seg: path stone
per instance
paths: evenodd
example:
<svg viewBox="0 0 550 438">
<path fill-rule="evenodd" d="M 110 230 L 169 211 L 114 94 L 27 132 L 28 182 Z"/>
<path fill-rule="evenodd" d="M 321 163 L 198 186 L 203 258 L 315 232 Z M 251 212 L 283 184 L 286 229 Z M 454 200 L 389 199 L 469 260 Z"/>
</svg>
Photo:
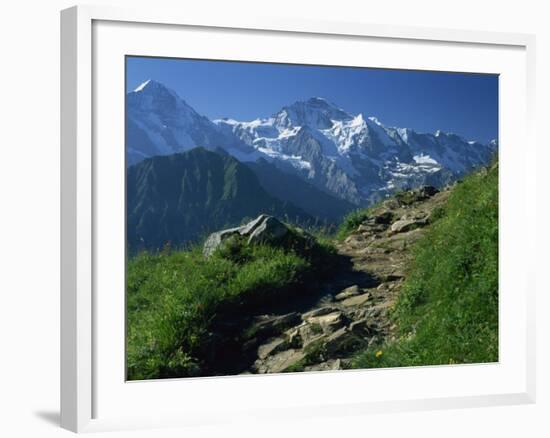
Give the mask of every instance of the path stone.
<svg viewBox="0 0 550 438">
<path fill-rule="evenodd" d="M 287 345 L 287 341 L 282 338 L 275 338 L 269 342 L 258 347 L 258 356 L 260 359 L 264 359 L 268 356 L 278 352 L 284 350 Z"/>
<path fill-rule="evenodd" d="M 304 367 L 304 371 L 322 371 L 341 370 L 342 368 L 342 364 L 341 359 L 329 359 L 331 360 L 314 365 Z"/>
<path fill-rule="evenodd" d="M 300 350 L 290 349 L 268 357 L 265 361 L 256 361 L 255 366 L 258 373 L 278 373 L 283 372 L 303 359 L 306 355 Z"/>
<path fill-rule="evenodd" d="M 370 293 L 364 293 L 364 294 L 352 297 L 345 299 L 342 303 L 342 305 L 346 307 L 350 307 L 361 306 L 365 304 L 371 297 Z"/>
<path fill-rule="evenodd" d="M 325 334 L 331 333 L 345 325 L 345 318 L 341 312 L 337 311 L 337 312 L 310 318 L 306 321 L 310 324 L 316 324 L 320 325 L 323 330 Z"/>
<path fill-rule="evenodd" d="M 327 305 L 329 306 L 325 306 L 317 308 L 303 314 L 302 315 L 302 319 L 305 320 L 316 317 L 324 315 L 338 311 L 338 308 L 333 306 Z"/>
<path fill-rule="evenodd" d="M 359 288 L 356 284 L 345 289 L 335 296 L 335 300 L 340 301 L 350 297 L 355 296 L 360 294 Z"/>
<path fill-rule="evenodd" d="M 372 330 L 369 324 L 369 320 L 367 318 L 363 318 L 363 319 L 358 320 L 351 323 L 349 327 L 349 331 L 360 336 L 364 336 L 370 334 L 371 334 Z"/>
<path fill-rule="evenodd" d="M 302 348 L 306 348 L 309 345 L 325 337 L 325 333 L 320 325 L 310 324 L 305 324 L 299 328 L 299 332 L 302 343 Z"/>
<path fill-rule="evenodd" d="M 337 357 L 339 355 L 349 353 L 358 349 L 364 342 L 361 338 L 344 327 L 330 335 L 327 339 L 324 345 L 327 356 Z"/>
<path fill-rule="evenodd" d="M 387 229 L 387 225 L 372 223 L 366 223 L 359 225 L 356 232 L 370 234 L 382 232 L 386 230 Z"/>
<path fill-rule="evenodd" d="M 419 226 L 419 221 L 412 219 L 403 219 L 397 221 L 391 225 L 391 231 L 394 233 L 400 233 L 409 231 L 418 226 Z"/>
<path fill-rule="evenodd" d="M 299 324 L 301 319 L 299 313 L 294 312 L 282 315 L 265 315 L 258 317 L 249 330 L 253 335 L 252 337 L 263 339 L 274 336 L 276 336 L 291 327 Z"/>
<path fill-rule="evenodd" d="M 257 359 L 249 370 L 254 373 L 283 372 L 290 369 L 310 371 L 320 371 L 351 368 L 354 354 L 370 345 L 383 342 L 395 335 L 395 328 L 389 317 L 389 312 L 399 294 L 409 262 L 409 247 L 424 235 L 432 210 L 443 205 L 450 192 L 439 192 L 430 187 L 406 193 L 403 197 L 384 201 L 359 228 L 342 242 L 336 242 L 337 252 L 348 260 L 349 265 L 342 265 L 343 271 L 332 280 L 323 285 L 313 303 L 302 314 L 295 312 L 284 315 L 265 315 L 257 319 L 249 329 L 254 338 L 249 351 L 256 353 Z M 249 228 L 258 229 L 257 224 L 251 224 Z"/>
</svg>

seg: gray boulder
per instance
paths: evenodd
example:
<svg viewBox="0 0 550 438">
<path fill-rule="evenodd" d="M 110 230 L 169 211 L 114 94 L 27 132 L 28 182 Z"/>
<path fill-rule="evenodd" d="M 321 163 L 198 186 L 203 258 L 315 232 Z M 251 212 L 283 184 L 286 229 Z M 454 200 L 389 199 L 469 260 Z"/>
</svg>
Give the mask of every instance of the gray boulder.
<svg viewBox="0 0 550 438">
<path fill-rule="evenodd" d="M 258 217 L 244 225 L 238 228 L 241 235 L 250 235 L 254 232 L 257 227 L 261 225 L 264 221 L 272 217 L 266 214 L 262 214 L 258 216 Z"/>
<path fill-rule="evenodd" d="M 427 225 L 429 221 L 427 216 L 420 218 L 403 218 L 393 223 L 391 227 L 391 233 L 403 233 L 408 232 L 417 228 L 421 228 Z"/>
<path fill-rule="evenodd" d="M 284 224 L 275 218 L 270 216 L 268 216 L 261 220 L 249 235 L 248 243 L 259 243 L 274 242 L 286 236 L 289 232 L 289 228 Z"/>
<path fill-rule="evenodd" d="M 284 237 L 291 231 L 286 225 L 274 217 L 264 214 L 262 214 L 255 219 L 242 226 L 219 231 L 211 234 L 204 243 L 203 249 L 203 253 L 207 258 L 214 253 L 217 248 L 230 238 L 235 236 L 248 237 L 247 244 L 260 243 L 272 243 Z"/>
<path fill-rule="evenodd" d="M 235 228 L 227 229 L 210 234 L 203 246 L 203 252 L 204 256 L 209 257 L 222 243 L 228 239 L 233 236 L 240 235 L 242 227 L 237 227 Z"/>
</svg>

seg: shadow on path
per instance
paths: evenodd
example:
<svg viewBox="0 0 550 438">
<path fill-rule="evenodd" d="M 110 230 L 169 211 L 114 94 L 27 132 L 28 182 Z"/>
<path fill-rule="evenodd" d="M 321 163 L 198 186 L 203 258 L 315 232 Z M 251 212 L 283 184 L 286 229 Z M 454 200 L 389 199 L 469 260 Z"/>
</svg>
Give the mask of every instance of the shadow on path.
<svg viewBox="0 0 550 438">
<path fill-rule="evenodd" d="M 340 253 L 333 259 L 334 265 L 325 267 L 333 273 L 322 280 L 299 285 L 275 301 L 271 300 L 262 304 L 252 313 L 247 316 L 240 314 L 230 316 L 225 314 L 218 322 L 217 331 L 221 336 L 215 347 L 210 349 L 212 355 L 208 364 L 216 364 L 209 371 L 209 375 L 230 375 L 239 374 L 249 369 L 257 358 L 256 348 L 243 348 L 242 334 L 250 329 L 254 323 L 255 317 L 266 314 L 275 316 L 293 313 L 304 313 L 314 309 L 328 305 L 332 301 L 333 297 L 349 286 L 356 285 L 362 289 L 377 287 L 381 282 L 367 272 L 356 269 L 351 256 Z"/>
</svg>

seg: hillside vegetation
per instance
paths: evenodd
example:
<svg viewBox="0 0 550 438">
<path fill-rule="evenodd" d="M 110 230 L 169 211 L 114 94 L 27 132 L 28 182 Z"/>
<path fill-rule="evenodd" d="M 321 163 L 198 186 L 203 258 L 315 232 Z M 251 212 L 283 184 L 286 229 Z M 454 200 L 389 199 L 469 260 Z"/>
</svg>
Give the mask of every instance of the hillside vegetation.
<svg viewBox="0 0 550 438">
<path fill-rule="evenodd" d="M 489 168 L 468 176 L 451 191 L 449 198 L 443 209 L 437 212 L 436 220 L 426 234 L 413 248 L 413 260 L 398 298 L 390 316 L 397 327 L 394 339 L 373 345 L 356 356 L 352 366 L 360 368 L 406 366 L 438 364 L 498 362 L 498 163 Z"/>
<path fill-rule="evenodd" d="M 311 234 L 266 214 L 237 229 L 221 231 L 225 240 L 210 253 L 204 252 L 209 243 L 184 250 L 174 249 L 168 244 L 160 252 L 143 251 L 129 256 L 127 272 L 127 373 L 130 380 L 159 378 L 277 372 L 489 362 L 498 361 L 498 168 L 496 164 L 470 175 L 452 187 L 441 190 L 427 186 L 399 193 L 369 208 L 350 213 L 343 221 L 336 235 Z M 258 230 L 275 237 L 280 227 L 287 233 L 273 241 L 251 240 Z M 247 229 L 247 235 L 234 231 Z"/>
<path fill-rule="evenodd" d="M 142 252 L 129 260 L 127 271 L 127 371 L 129 380 L 207 375 L 234 372 L 238 363 L 229 363 L 239 359 L 240 345 L 239 335 L 249 318 L 255 312 L 272 308 L 285 299 L 299 300 L 301 295 L 310 293 L 315 284 L 328 273 L 335 250 L 329 245 L 316 243 L 306 248 L 279 248 L 268 245 L 248 245 L 236 239 L 206 259 L 199 246 L 186 251 L 173 251 L 168 247 L 158 254 Z"/>
</svg>

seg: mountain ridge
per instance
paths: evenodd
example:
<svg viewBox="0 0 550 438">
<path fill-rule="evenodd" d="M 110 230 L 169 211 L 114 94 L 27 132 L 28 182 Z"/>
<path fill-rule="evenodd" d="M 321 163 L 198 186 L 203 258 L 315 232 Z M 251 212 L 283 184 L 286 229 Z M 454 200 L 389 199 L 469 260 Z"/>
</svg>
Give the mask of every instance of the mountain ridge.
<svg viewBox="0 0 550 438">
<path fill-rule="evenodd" d="M 329 194 L 359 206 L 369 204 L 399 190 L 428 183 L 438 186 L 443 186 L 481 165 L 488 163 L 499 147 L 496 139 L 486 144 L 467 140 L 459 135 L 438 130 L 434 133 L 420 133 L 410 128 L 388 127 L 376 118 L 350 114 L 322 97 L 314 97 L 285 106 L 270 117 L 244 122 L 228 118 L 211 120 L 199 114 L 173 91 L 156 81 L 148 80 L 127 95 L 127 147 L 128 165 L 134 164 L 149 156 L 162 155 L 185 151 L 197 146 L 213 149 L 220 147 L 242 162 L 254 162 L 261 157 L 287 172 L 291 172 Z"/>
<path fill-rule="evenodd" d="M 246 218 L 256 217 L 259 213 L 268 213 L 299 224 L 313 224 L 315 219 L 300 208 L 287 201 L 276 198 L 265 191 L 252 170 L 229 154 L 211 151 L 198 147 L 186 152 L 148 158 L 128 168 L 127 177 L 127 242 L 132 251 L 143 249 L 160 249 L 167 243 L 177 246 L 195 242 L 203 236 L 219 228 L 238 225 Z"/>
</svg>

